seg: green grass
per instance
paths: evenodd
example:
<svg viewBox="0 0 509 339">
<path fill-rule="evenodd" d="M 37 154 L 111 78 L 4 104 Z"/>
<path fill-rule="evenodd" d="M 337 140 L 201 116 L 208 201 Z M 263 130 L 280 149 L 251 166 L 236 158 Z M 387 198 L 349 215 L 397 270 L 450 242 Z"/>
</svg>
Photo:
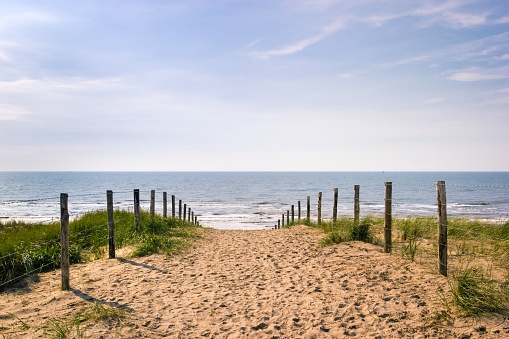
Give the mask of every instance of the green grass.
<svg viewBox="0 0 509 339">
<path fill-rule="evenodd" d="M 453 274 L 451 282 L 452 302 L 462 312 L 466 315 L 479 315 L 483 313 L 495 313 L 503 311 L 507 308 L 509 300 L 507 286 L 502 285 L 488 275 L 482 267 L 468 267 Z"/>
<path fill-rule="evenodd" d="M 82 329 L 82 324 L 89 322 L 96 322 L 106 320 L 110 320 L 119 321 L 127 316 L 127 311 L 123 309 L 110 306 L 105 306 L 99 302 L 96 302 L 88 307 L 83 309 L 75 314 L 66 319 L 51 319 L 46 327 L 45 335 L 49 338 L 55 339 L 76 338 L 86 338 L 85 330 Z"/>
<path fill-rule="evenodd" d="M 60 223 L 40 224 L 12 223 L 0 224 L 0 286 L 0 290 L 16 282 L 16 278 L 33 271 L 37 272 L 50 271 L 60 267 Z M 133 213 L 118 209 L 114 212 L 115 228 L 115 245 L 117 249 L 128 246 L 133 249 L 133 256 L 142 256 L 154 253 L 170 254 L 183 248 L 189 244 L 192 239 L 198 237 L 195 226 L 178 219 L 164 219 L 157 214 L 152 220 L 148 212 L 141 211 L 141 228 L 136 232 Z M 75 263 L 105 257 L 108 243 L 108 236 L 107 215 L 106 211 L 99 211 L 85 214 L 69 224 L 70 262 Z"/>
</svg>

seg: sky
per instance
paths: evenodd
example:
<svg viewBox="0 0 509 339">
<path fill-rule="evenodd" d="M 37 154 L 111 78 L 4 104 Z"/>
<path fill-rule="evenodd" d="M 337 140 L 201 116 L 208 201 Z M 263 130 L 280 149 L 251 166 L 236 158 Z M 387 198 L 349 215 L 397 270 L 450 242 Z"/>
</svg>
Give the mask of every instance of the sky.
<svg viewBox="0 0 509 339">
<path fill-rule="evenodd" d="M 446 0 L 442 1 L 374 0 L 119 0 L 57 1 L 0 0 L 0 171 L 509 171 L 509 8 L 505 0 Z"/>
</svg>

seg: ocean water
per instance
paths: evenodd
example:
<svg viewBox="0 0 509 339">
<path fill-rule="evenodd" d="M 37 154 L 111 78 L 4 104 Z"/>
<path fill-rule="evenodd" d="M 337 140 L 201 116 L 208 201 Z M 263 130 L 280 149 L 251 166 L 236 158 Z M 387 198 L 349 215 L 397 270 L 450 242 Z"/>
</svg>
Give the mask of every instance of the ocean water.
<svg viewBox="0 0 509 339">
<path fill-rule="evenodd" d="M 203 226 L 221 229 L 262 229 L 274 227 L 283 214 L 294 205 L 296 218 L 299 200 L 301 204 L 301 216 L 306 217 L 306 197 L 311 196 L 311 218 L 316 218 L 318 191 L 323 193 L 322 214 L 324 218 L 332 218 L 333 188 L 339 188 L 338 216 L 353 216 L 354 185 L 360 185 L 361 216 L 383 214 L 385 182 L 393 182 L 393 215 L 397 217 L 416 216 L 436 216 L 436 181 L 442 180 L 446 182 L 448 216 L 489 219 L 495 222 L 504 222 L 509 219 L 509 172 L 0 172 L 0 220 L 25 220 L 42 221 L 59 220 L 59 193 L 68 193 L 71 217 L 106 207 L 106 190 L 114 191 L 115 208 L 133 209 L 133 189 L 140 189 L 141 204 L 143 209 L 149 209 L 150 190 L 156 190 L 156 210 L 162 214 L 162 192 L 168 192 L 168 211 L 171 213 L 171 195 L 175 195 L 178 203 L 179 199 L 194 211 Z"/>
</svg>

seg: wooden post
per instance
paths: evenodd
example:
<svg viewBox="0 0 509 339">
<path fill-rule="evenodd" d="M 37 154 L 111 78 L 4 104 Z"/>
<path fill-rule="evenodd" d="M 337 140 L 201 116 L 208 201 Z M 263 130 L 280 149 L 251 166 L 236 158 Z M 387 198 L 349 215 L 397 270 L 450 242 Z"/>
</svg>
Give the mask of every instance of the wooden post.
<svg viewBox="0 0 509 339">
<path fill-rule="evenodd" d="M 182 219 L 182 200 L 179 200 L 179 219 Z"/>
<path fill-rule="evenodd" d="M 294 205 L 291 205 L 291 211 L 292 219 L 292 223 L 294 223 L 295 219 L 295 212 Z"/>
<path fill-rule="evenodd" d="M 195 222 L 195 219 L 194 212 L 193 210 L 192 215 L 191 221 L 194 225 Z"/>
<path fill-rule="evenodd" d="M 140 227 L 141 224 L 140 219 L 140 193 L 139 189 L 135 189 L 134 192 L 134 209 L 135 225 L 135 229 L 138 234 Z"/>
<path fill-rule="evenodd" d="M 155 214 L 155 190 L 151 190 L 150 207 L 150 218 L 153 219 Z"/>
<path fill-rule="evenodd" d="M 310 196 L 307 196 L 307 211 L 306 218 L 309 225 L 310 222 Z"/>
<path fill-rule="evenodd" d="M 291 211 L 287 210 L 287 224 L 289 227 L 290 223 L 290 212 Z"/>
<path fill-rule="evenodd" d="M 187 217 L 187 204 L 182 205 L 184 206 L 183 209 L 183 220 L 186 221 Z"/>
<path fill-rule="evenodd" d="M 174 212 L 176 212 L 175 205 L 175 195 L 173 195 L 171 196 L 172 200 L 172 218 L 175 218 L 176 213 Z"/>
<path fill-rule="evenodd" d="M 447 254 L 448 241 L 447 236 L 448 230 L 447 211 L 446 196 L 446 192 L 445 181 L 437 181 L 436 186 L 437 195 L 438 217 L 438 246 L 439 268 L 439 273 L 447 277 L 448 273 Z"/>
<path fill-rule="evenodd" d="M 191 220 L 191 209 L 189 206 L 188 211 L 188 221 L 190 224 Z"/>
<path fill-rule="evenodd" d="M 195 225 L 199 226 L 198 225 L 198 218 L 199 217 L 195 216 Z"/>
<path fill-rule="evenodd" d="M 318 225 L 321 225 L 321 212 L 322 196 L 322 192 L 319 192 L 318 195 Z"/>
<path fill-rule="evenodd" d="M 280 229 L 281 227 L 281 221 L 282 220 L 278 219 L 277 229 Z"/>
<path fill-rule="evenodd" d="M 167 192 L 163 192 L 163 218 L 166 219 L 167 219 Z"/>
<path fill-rule="evenodd" d="M 70 290 L 69 275 L 70 266 L 69 255 L 69 223 L 68 200 L 68 194 L 62 192 L 60 196 L 61 220 L 60 236 L 61 240 L 61 290 Z"/>
<path fill-rule="evenodd" d="M 337 216 L 338 198 L 338 188 L 334 188 L 333 205 L 333 226 L 336 226 L 337 220 Z"/>
<path fill-rule="evenodd" d="M 302 202 L 298 201 L 298 219 L 299 223 L 301 219 L 301 203 Z"/>
<path fill-rule="evenodd" d="M 384 227 L 384 234 L 385 238 L 384 253 L 390 253 L 392 249 L 392 182 L 385 182 L 385 204 Z"/>
<path fill-rule="evenodd" d="M 359 222 L 360 214 L 360 200 L 359 202 L 360 194 L 360 186 L 358 185 L 354 185 L 354 223 L 356 226 Z"/>
<path fill-rule="evenodd" d="M 285 223 L 285 215 L 283 212 L 282 217 L 282 226 L 284 229 Z"/>
<path fill-rule="evenodd" d="M 115 258 L 115 251 L 114 228 L 114 222 L 113 199 L 113 191 L 109 190 L 107 192 L 107 207 L 108 229 L 108 247 L 109 259 L 111 259 Z"/>
</svg>

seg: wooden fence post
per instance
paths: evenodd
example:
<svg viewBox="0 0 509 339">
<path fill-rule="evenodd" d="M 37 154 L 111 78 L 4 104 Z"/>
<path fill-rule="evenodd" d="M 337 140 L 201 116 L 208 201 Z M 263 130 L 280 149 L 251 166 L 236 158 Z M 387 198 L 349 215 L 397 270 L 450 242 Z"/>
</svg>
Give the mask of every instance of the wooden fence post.
<svg viewBox="0 0 509 339">
<path fill-rule="evenodd" d="M 153 219 L 155 214 L 155 190 L 151 190 L 150 207 L 150 218 Z"/>
<path fill-rule="evenodd" d="M 135 189 L 134 192 L 134 209 L 135 225 L 135 229 L 138 234 L 139 231 L 141 222 L 140 221 L 140 193 L 139 189 Z"/>
<path fill-rule="evenodd" d="M 68 194 L 62 192 L 60 196 L 61 220 L 60 236 L 61 240 L 61 290 L 70 290 L 69 275 L 70 266 L 69 255 L 69 223 L 68 200 Z"/>
<path fill-rule="evenodd" d="M 194 224 L 195 224 L 195 220 L 194 211 L 192 213 L 191 223 Z"/>
<path fill-rule="evenodd" d="M 321 225 L 321 212 L 322 196 L 322 192 L 319 192 L 318 195 L 318 225 Z"/>
<path fill-rule="evenodd" d="M 360 217 L 360 186 L 358 185 L 354 185 L 354 224 L 357 225 L 358 225 Z"/>
<path fill-rule="evenodd" d="M 295 212 L 294 205 L 291 205 L 291 211 L 292 219 L 292 223 L 294 223 L 295 219 Z"/>
<path fill-rule="evenodd" d="M 448 273 L 447 254 L 448 241 L 447 237 L 448 229 L 447 213 L 446 192 L 445 181 L 437 181 L 436 186 L 437 195 L 438 217 L 438 246 L 439 268 L 439 273 L 447 277 Z"/>
<path fill-rule="evenodd" d="M 187 205 L 188 204 L 184 203 L 183 208 L 183 220 L 186 221 L 187 217 Z"/>
<path fill-rule="evenodd" d="M 189 206 L 188 211 L 188 221 L 190 224 L 191 220 L 191 209 Z"/>
<path fill-rule="evenodd" d="M 385 238 L 384 253 L 390 253 L 392 249 L 392 182 L 385 182 L 385 203 L 384 226 L 384 232 Z"/>
<path fill-rule="evenodd" d="M 278 219 L 277 229 L 280 229 L 281 227 L 281 221 L 282 220 Z"/>
<path fill-rule="evenodd" d="M 301 203 L 302 202 L 298 201 L 298 219 L 299 223 L 301 219 Z"/>
<path fill-rule="evenodd" d="M 309 225 L 310 222 L 310 196 L 307 196 L 307 211 L 306 218 Z"/>
<path fill-rule="evenodd" d="M 333 203 L 333 226 L 336 226 L 337 220 L 337 216 L 338 198 L 338 188 L 334 188 Z"/>
<path fill-rule="evenodd" d="M 163 218 L 166 219 L 167 219 L 167 192 L 163 192 Z"/>
<path fill-rule="evenodd" d="M 109 190 L 107 192 L 107 208 L 108 230 L 108 247 L 109 259 L 111 259 L 115 258 L 115 250 L 114 227 L 114 222 L 113 199 L 113 191 Z"/>
<path fill-rule="evenodd" d="M 182 219 L 182 200 L 179 199 L 179 219 Z"/>
<path fill-rule="evenodd" d="M 290 212 L 291 211 L 287 210 L 287 224 L 289 227 L 290 223 Z"/>
<path fill-rule="evenodd" d="M 282 226 L 284 229 L 285 223 L 285 215 L 283 212 L 282 217 Z"/>
<path fill-rule="evenodd" d="M 175 203 L 175 195 L 173 195 L 171 196 L 172 200 L 172 218 L 175 218 L 176 213 L 174 212 L 176 212 Z"/>
</svg>

